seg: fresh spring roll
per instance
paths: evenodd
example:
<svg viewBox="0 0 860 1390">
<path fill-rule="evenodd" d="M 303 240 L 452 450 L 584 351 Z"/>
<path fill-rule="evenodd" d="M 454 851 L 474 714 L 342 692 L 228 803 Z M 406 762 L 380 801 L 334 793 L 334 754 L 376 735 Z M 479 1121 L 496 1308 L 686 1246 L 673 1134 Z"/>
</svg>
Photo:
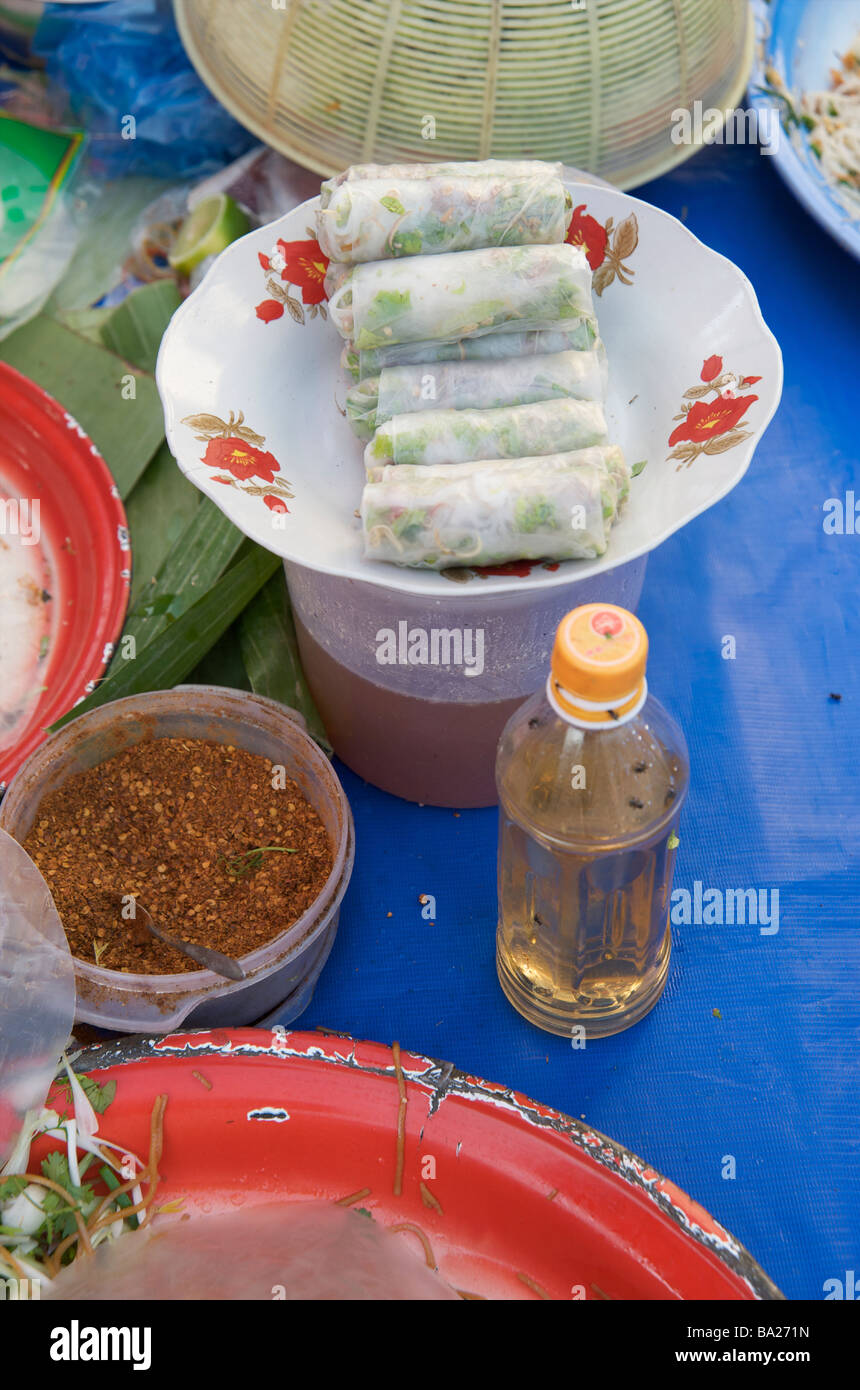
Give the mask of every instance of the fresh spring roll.
<svg viewBox="0 0 860 1390">
<path fill-rule="evenodd" d="M 572 201 L 557 173 L 547 166 L 541 173 L 515 177 L 493 174 L 402 178 L 390 177 L 347 181 L 333 191 L 327 206 L 316 211 L 316 232 L 321 249 L 332 262 L 367 262 L 381 259 L 469 250 L 483 247 L 562 243 L 570 220 Z"/>
<path fill-rule="evenodd" d="M 353 340 L 359 351 L 399 343 L 436 339 L 448 340 L 500 331 L 520 331 L 564 327 L 565 322 L 593 314 L 590 270 L 583 247 L 564 243 L 555 245 L 496 247 L 430 256 L 366 262 L 355 266 L 330 300 L 330 315 L 342 337 Z"/>
<path fill-rule="evenodd" d="M 499 360 L 572 350 L 584 351 L 592 348 L 598 336 L 596 318 L 592 315 L 585 315 L 560 327 L 541 330 L 499 333 L 444 342 L 437 340 L 391 345 L 361 352 L 350 341 L 345 344 L 341 357 L 341 366 L 357 381 L 378 375 L 385 367 L 446 361 Z"/>
<path fill-rule="evenodd" d="M 376 429 L 398 415 L 433 409 L 491 409 L 563 398 L 605 401 L 607 383 L 607 361 L 602 342 L 590 351 L 571 351 L 498 361 L 458 361 L 384 368 L 379 376 L 368 378 L 346 392 L 346 415 L 357 437 L 368 441 Z"/>
<path fill-rule="evenodd" d="M 324 286 L 326 297 L 330 301 L 339 289 L 350 276 L 353 267 L 349 263 L 334 261 L 330 261 L 324 277 Z"/>
<path fill-rule="evenodd" d="M 454 409 L 428 410 L 395 416 L 376 431 L 364 454 L 367 469 L 380 464 L 417 465 L 455 464 L 477 460 L 524 457 L 564 453 L 606 443 L 608 438 L 603 407 L 597 402 L 563 399 L 492 409 Z"/>
<path fill-rule="evenodd" d="M 555 455 L 422 468 L 390 466 L 372 469 L 362 496 L 361 513 L 366 559 L 422 568 L 441 569 L 461 565 L 493 565 L 521 559 L 542 560 L 593 559 L 606 551 L 611 527 L 626 492 L 628 472 L 621 450 L 613 446 Z"/>
<path fill-rule="evenodd" d="M 352 165 L 336 176 L 323 182 L 321 186 L 320 205 L 322 209 L 328 208 L 336 190 L 345 183 L 367 180 L 388 180 L 478 177 L 491 177 L 513 179 L 551 175 L 561 177 L 562 164 L 533 160 L 506 160 L 490 159 L 481 161 L 472 161 L 424 163 L 420 162 L 383 165 L 372 163 Z"/>
</svg>

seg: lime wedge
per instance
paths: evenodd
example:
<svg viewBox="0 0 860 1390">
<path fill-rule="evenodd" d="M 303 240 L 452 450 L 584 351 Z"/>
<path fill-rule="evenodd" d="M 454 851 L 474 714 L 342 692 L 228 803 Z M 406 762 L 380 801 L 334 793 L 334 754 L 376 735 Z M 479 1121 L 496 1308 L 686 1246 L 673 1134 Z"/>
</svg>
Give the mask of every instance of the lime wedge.
<svg viewBox="0 0 860 1390">
<path fill-rule="evenodd" d="M 170 266 L 181 274 L 187 274 L 207 257 L 220 253 L 224 248 L 247 232 L 250 226 L 247 216 L 229 195 L 222 193 L 203 200 L 197 204 L 183 223 L 168 257 Z"/>
</svg>

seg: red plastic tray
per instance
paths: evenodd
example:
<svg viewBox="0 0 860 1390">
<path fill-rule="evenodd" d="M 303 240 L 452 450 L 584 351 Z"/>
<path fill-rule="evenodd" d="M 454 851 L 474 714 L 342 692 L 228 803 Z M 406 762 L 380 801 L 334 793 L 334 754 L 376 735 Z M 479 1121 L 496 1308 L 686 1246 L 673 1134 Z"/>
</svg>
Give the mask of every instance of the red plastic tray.
<svg viewBox="0 0 860 1390">
<path fill-rule="evenodd" d="M 41 548 L 50 577 L 51 639 L 45 659 L 39 664 L 38 678 L 44 690 L 25 723 L 14 730 L 9 741 L 0 741 L 0 787 L 4 786 L 24 760 L 44 738 L 46 728 L 82 698 L 105 669 L 124 620 L 130 591 L 131 558 L 125 510 L 106 464 L 85 432 L 52 397 L 8 365 L 0 363 L 0 497 L 17 496 L 40 499 Z"/>
<path fill-rule="evenodd" d="M 86 1050 L 77 1066 L 105 1081 L 115 1077 L 118 1091 L 102 1123 L 105 1135 L 145 1156 L 153 1099 L 166 1092 L 165 1140 L 157 1207 L 179 1200 L 193 1214 L 276 1200 L 340 1199 L 370 1188 L 356 1203 L 387 1226 L 411 1221 L 424 1231 L 441 1274 L 456 1288 L 490 1299 L 770 1299 L 783 1297 L 746 1250 L 680 1189 L 616 1143 L 572 1119 L 500 1086 L 465 1075 L 450 1065 L 407 1052 L 401 1053 L 407 1096 L 402 1196 L 394 1196 L 399 1094 L 392 1048 L 330 1034 L 244 1029 L 128 1039 Z M 401 1236 L 422 1250 L 419 1236 L 405 1230 Z M 426 1204 L 421 1181 L 442 1211 Z"/>
</svg>

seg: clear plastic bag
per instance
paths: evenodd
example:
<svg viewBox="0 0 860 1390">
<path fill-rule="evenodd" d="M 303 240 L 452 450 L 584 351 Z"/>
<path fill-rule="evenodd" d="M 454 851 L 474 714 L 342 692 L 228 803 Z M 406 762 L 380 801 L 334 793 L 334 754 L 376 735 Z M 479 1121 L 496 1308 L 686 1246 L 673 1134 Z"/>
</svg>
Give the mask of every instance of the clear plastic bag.
<svg viewBox="0 0 860 1390">
<path fill-rule="evenodd" d="M 242 154 L 255 140 L 210 93 L 192 67 L 177 32 L 170 0 L 112 0 L 111 4 L 85 5 L 47 4 L 33 47 L 46 60 L 47 74 L 68 92 L 72 108 L 87 128 L 94 167 L 108 178 L 136 171 L 166 178 L 197 176 L 212 171 Z"/>
<path fill-rule="evenodd" d="M 154 1224 L 99 1247 L 93 1257 L 81 1257 L 59 1275 L 47 1295 L 50 1299 L 94 1301 L 114 1300 L 333 1301 L 456 1300 L 460 1296 L 425 1264 L 418 1240 L 409 1233 L 391 1233 L 366 1214 L 330 1203 L 305 1202 L 264 1206 L 224 1214 L 196 1215 L 184 1220 L 156 1218 Z"/>
<path fill-rule="evenodd" d="M 45 881 L 26 851 L 4 831 L 0 831 L 0 1021 L 0 1166 L 7 1160 L 29 1111 L 40 1111 L 72 1029 L 75 1004 L 74 966 L 62 925 Z"/>
</svg>

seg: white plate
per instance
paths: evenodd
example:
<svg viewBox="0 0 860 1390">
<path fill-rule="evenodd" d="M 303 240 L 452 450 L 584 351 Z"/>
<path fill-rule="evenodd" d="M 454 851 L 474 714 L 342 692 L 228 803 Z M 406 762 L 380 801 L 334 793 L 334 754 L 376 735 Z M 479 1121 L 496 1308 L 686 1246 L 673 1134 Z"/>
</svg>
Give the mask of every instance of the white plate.
<svg viewBox="0 0 860 1390">
<path fill-rule="evenodd" d="M 364 481 L 363 450 L 340 411 L 349 384 L 339 364 L 342 340 L 313 300 L 314 266 L 324 260 L 311 237 L 317 200 L 313 199 L 229 246 L 174 316 L 163 340 L 156 370 L 169 444 L 182 470 L 250 539 L 310 569 L 449 600 L 455 590 L 445 575 L 364 561 L 357 510 Z M 604 556 L 595 561 L 568 561 L 551 569 L 539 564 L 484 579 L 484 586 L 497 593 L 530 585 L 554 586 L 607 571 L 649 551 L 728 492 L 741 479 L 781 396 L 782 362 L 779 347 L 763 321 L 752 285 L 733 263 L 705 246 L 672 216 L 613 188 L 567 181 L 574 200 L 574 235 L 583 235 L 595 273 L 595 304 L 610 363 L 609 438 L 623 447 L 631 465 L 647 459 Z M 263 268 L 281 240 L 288 244 L 288 265 Z"/>
</svg>

